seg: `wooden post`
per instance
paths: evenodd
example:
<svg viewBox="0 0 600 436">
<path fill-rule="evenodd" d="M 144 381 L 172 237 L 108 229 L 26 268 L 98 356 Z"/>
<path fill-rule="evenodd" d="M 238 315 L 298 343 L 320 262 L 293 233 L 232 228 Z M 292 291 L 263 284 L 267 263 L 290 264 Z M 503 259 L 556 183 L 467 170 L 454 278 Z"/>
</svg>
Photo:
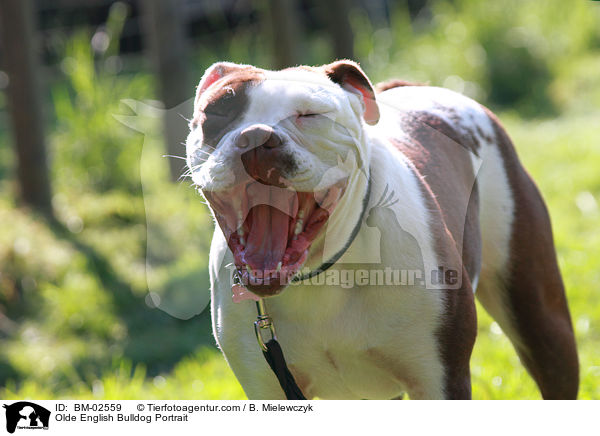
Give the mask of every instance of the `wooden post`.
<svg viewBox="0 0 600 436">
<path fill-rule="evenodd" d="M 187 50 L 185 36 L 185 22 L 183 18 L 183 0 L 144 0 L 139 2 L 141 7 L 147 53 L 151 60 L 158 84 L 159 97 L 166 109 L 164 119 L 165 135 L 167 154 L 174 156 L 185 156 L 184 144 L 188 131 L 187 125 L 182 116 L 191 117 L 192 109 L 191 102 L 188 113 L 181 113 L 172 109 L 188 100 L 193 102 L 194 88 L 190 84 L 188 79 L 187 62 L 190 54 Z M 181 159 L 169 158 L 170 171 L 172 180 L 177 181 L 184 171 L 185 165 Z"/>
<path fill-rule="evenodd" d="M 0 36 L 3 48 L 4 67 L 9 77 L 7 94 L 17 160 L 17 174 L 20 198 L 26 204 L 48 215 L 52 215 L 50 178 L 48 172 L 42 111 L 43 101 L 38 82 L 40 69 L 37 57 L 37 48 L 35 42 L 34 13 L 31 0 L 1 0 L 0 5 Z"/>
</svg>

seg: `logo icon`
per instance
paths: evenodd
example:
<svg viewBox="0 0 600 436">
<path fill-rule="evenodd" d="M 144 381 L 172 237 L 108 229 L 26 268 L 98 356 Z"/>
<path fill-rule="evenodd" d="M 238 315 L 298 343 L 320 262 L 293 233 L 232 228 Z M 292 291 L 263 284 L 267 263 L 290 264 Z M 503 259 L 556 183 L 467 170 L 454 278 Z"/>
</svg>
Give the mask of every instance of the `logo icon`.
<svg viewBox="0 0 600 436">
<path fill-rule="evenodd" d="M 9 433 L 14 433 L 16 428 L 23 429 L 48 429 L 50 416 L 51 412 L 45 408 L 34 403 L 25 401 L 21 401 L 8 405 L 2 405 L 6 410 L 6 428 Z"/>
</svg>

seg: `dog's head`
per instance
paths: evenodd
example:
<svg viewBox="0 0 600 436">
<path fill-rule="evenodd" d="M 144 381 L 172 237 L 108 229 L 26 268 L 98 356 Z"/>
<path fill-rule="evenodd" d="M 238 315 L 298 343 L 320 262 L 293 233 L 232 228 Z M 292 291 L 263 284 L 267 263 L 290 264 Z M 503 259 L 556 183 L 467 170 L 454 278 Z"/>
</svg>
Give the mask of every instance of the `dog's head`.
<svg viewBox="0 0 600 436">
<path fill-rule="evenodd" d="M 347 200 L 351 196 L 364 195 L 370 152 L 365 136 L 365 124 L 377 124 L 379 113 L 372 85 L 358 65 L 350 61 L 338 61 L 321 67 L 299 67 L 278 71 L 269 71 L 246 65 L 219 62 L 209 68 L 200 81 L 195 101 L 194 116 L 187 142 L 187 161 L 193 180 L 207 200 L 234 256 L 235 265 L 246 287 L 260 296 L 275 295 L 283 289 L 304 264 L 320 265 L 323 261 L 323 244 L 325 230 L 335 215 L 342 226 L 350 228 L 340 238 L 348 238 L 357 221 L 354 209 L 362 204 L 362 199 Z M 339 240 L 340 249 L 348 241 Z"/>
</svg>

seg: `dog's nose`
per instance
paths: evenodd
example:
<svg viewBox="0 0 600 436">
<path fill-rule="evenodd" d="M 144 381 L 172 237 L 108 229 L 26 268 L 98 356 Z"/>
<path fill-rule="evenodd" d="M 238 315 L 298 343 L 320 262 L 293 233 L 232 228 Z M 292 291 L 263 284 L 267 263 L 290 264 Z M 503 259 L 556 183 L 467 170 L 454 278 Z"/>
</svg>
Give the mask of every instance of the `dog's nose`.
<svg viewBox="0 0 600 436">
<path fill-rule="evenodd" d="M 241 148 L 255 148 L 261 146 L 271 149 L 281 145 L 281 139 L 273 130 L 270 126 L 263 124 L 255 124 L 243 130 L 236 139 L 236 145 Z"/>
<path fill-rule="evenodd" d="M 241 153 L 241 160 L 248 175 L 258 181 L 264 184 L 284 187 L 282 180 L 283 176 L 281 170 L 286 161 L 282 157 L 282 138 L 269 126 L 262 124 L 255 124 L 243 130 L 236 139 L 236 145 L 241 148 L 246 150 Z"/>
</svg>

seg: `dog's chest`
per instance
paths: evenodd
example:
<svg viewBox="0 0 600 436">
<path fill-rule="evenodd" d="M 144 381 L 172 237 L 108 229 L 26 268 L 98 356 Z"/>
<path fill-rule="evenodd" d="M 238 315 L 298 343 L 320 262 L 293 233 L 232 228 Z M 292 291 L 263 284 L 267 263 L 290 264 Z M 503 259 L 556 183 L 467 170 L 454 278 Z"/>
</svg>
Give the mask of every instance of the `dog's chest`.
<svg viewBox="0 0 600 436">
<path fill-rule="evenodd" d="M 433 374 L 432 379 L 440 378 L 438 345 L 435 338 L 444 301 L 440 291 L 408 286 L 354 286 L 349 289 L 343 287 L 310 283 L 292 286 L 280 295 L 266 300 L 267 311 L 273 318 L 279 340 L 290 368 L 300 387 L 307 397 L 362 399 L 387 399 L 396 398 L 424 373 Z M 232 303 L 226 270 L 221 270 L 221 278 L 214 282 L 213 315 L 218 342 L 249 396 L 255 398 L 274 397 L 269 383 L 261 384 L 257 371 L 264 373 L 265 380 L 275 380 L 258 348 L 251 326 L 256 316 L 253 302 Z M 342 278 L 344 272 L 357 279 L 357 270 L 383 270 L 387 267 L 411 267 L 398 253 L 390 260 L 382 246 L 382 264 L 336 264 L 327 271 Z M 356 252 L 366 252 L 367 234 L 361 231 L 355 241 Z M 224 243 L 213 247 L 223 254 Z M 414 253 L 403 253 L 407 258 L 414 257 Z M 228 253 L 222 263 L 230 262 Z M 211 255 L 212 262 L 220 257 Z"/>
<path fill-rule="evenodd" d="M 423 291 L 405 289 L 396 292 L 373 288 L 347 290 L 328 287 L 304 289 L 295 296 L 277 304 L 271 304 L 271 312 L 277 327 L 277 333 L 293 374 L 306 396 L 324 398 L 389 399 L 397 397 L 405 391 L 419 369 L 412 364 L 416 355 L 421 357 L 426 355 L 431 362 L 438 361 L 433 331 L 436 324 L 436 302 L 432 294 L 429 308 L 423 301 Z M 317 306 L 310 303 L 312 297 L 322 295 Z"/>
</svg>

